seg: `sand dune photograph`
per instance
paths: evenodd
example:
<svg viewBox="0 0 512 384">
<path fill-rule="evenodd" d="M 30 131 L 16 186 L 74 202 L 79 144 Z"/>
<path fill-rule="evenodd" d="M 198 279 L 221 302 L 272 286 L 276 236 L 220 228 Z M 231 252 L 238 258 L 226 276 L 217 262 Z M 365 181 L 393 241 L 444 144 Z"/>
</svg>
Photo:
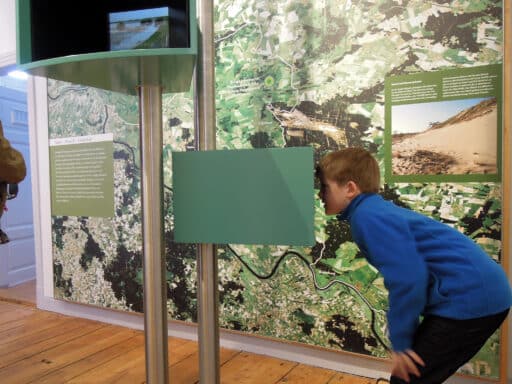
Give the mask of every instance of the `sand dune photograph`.
<svg viewBox="0 0 512 384">
<path fill-rule="evenodd" d="M 478 174 L 497 174 L 498 138 L 498 115 L 496 97 L 487 98 L 457 100 L 427 103 L 392 106 L 391 128 L 392 140 L 391 148 L 392 156 L 392 174 L 397 175 L 435 175 L 448 174 L 455 175 Z"/>
</svg>

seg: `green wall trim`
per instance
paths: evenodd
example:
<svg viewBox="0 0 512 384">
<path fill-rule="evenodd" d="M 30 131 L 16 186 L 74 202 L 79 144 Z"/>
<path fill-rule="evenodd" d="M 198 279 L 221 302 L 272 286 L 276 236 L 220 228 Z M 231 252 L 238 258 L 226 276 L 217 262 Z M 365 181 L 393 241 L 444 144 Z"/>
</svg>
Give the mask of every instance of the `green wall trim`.
<svg viewBox="0 0 512 384">
<path fill-rule="evenodd" d="M 30 11 L 30 0 L 16 0 L 16 15 L 17 21 L 16 25 L 17 55 L 17 63 L 19 64 L 31 61 L 31 34 Z"/>
</svg>

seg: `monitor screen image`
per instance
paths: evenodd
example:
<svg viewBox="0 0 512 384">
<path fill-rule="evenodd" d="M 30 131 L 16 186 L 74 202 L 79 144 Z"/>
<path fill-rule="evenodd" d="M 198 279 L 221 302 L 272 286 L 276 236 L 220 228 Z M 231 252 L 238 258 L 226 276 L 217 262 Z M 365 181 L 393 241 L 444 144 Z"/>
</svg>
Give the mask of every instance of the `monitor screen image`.
<svg viewBox="0 0 512 384">
<path fill-rule="evenodd" d="M 110 50 L 148 49 L 155 48 L 164 48 L 169 47 L 169 7 L 156 8 L 116 12 L 109 13 Z"/>
</svg>

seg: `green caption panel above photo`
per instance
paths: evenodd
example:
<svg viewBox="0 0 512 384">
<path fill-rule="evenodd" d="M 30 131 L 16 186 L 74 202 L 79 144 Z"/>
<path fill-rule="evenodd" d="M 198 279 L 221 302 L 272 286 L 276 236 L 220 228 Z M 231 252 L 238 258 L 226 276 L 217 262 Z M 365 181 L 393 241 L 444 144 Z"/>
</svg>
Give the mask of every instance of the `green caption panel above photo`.
<svg viewBox="0 0 512 384">
<path fill-rule="evenodd" d="M 314 245 L 314 230 L 313 149 L 308 147 L 266 149 L 181 152 L 173 153 L 173 168 L 175 241 L 193 243 L 303 245 Z"/>
</svg>

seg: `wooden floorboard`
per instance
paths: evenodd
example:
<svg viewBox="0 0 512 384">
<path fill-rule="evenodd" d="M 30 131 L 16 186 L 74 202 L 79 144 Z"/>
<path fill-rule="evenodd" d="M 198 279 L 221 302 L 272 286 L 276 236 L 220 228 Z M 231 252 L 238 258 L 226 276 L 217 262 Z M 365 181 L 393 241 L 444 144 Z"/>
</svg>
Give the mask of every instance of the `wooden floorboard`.
<svg viewBox="0 0 512 384">
<path fill-rule="evenodd" d="M 9 303 L 0 303 L 0 325 L 12 322 L 13 321 L 25 318 L 26 316 L 34 313 L 33 309 L 18 305 Z"/>
<path fill-rule="evenodd" d="M 0 299 L 0 383 L 5 384 L 130 384 L 145 383 L 145 365 L 144 332 L 80 318 L 75 318 L 39 310 L 33 307 L 4 301 Z M 376 381 L 359 377 L 266 356 L 221 348 L 220 353 L 220 372 L 222 384 L 356 384 L 370 384 Z M 170 337 L 168 342 L 169 350 L 169 375 L 171 384 L 195 384 L 199 382 L 199 358 L 197 342 Z"/>
<path fill-rule="evenodd" d="M 5 288 L 0 288 L 0 296 L 3 301 L 26 305 L 30 306 L 35 307 L 36 303 L 36 280 L 33 280 L 17 285 L 13 287 Z"/>
<path fill-rule="evenodd" d="M 63 384 L 68 382 L 81 376 L 85 378 L 92 378 L 97 375 L 91 372 L 97 367 L 103 365 L 107 365 L 113 360 L 119 357 L 127 354 L 138 347 L 140 348 L 144 342 L 144 336 L 140 334 L 101 350 L 92 355 L 85 357 L 57 370 L 41 376 L 37 379 L 29 383 L 38 384 Z M 143 351 L 137 352 L 142 353 Z"/>
<path fill-rule="evenodd" d="M 75 362 L 95 354 L 106 348 L 111 344 L 116 344 L 126 340 L 135 335 L 127 334 L 124 330 L 110 326 L 96 328 L 91 332 L 84 333 L 70 341 L 32 355 L 29 357 L 11 364 L 8 366 L 0 369 L 0 377 L 6 376 L 15 383 L 27 383 L 35 381 L 40 377 L 64 367 Z"/>
<path fill-rule="evenodd" d="M 284 377 L 279 381 L 280 384 L 284 383 L 305 384 L 324 384 L 329 382 L 336 374 L 336 372 L 328 370 L 315 367 L 307 366 L 302 364 L 298 364 Z"/>
<path fill-rule="evenodd" d="M 170 366 L 169 371 L 172 378 L 172 383 L 197 383 L 199 380 L 199 354 L 197 350 L 197 343 L 196 346 L 196 352 L 188 357 L 188 358 Z M 230 350 L 221 348 L 219 358 L 220 364 L 221 366 L 238 354 L 240 353 L 240 351 Z"/>
<path fill-rule="evenodd" d="M 271 357 L 242 352 L 226 363 L 221 368 L 222 383 L 227 384 L 260 384 L 263 379 L 269 383 L 276 383 L 289 373 L 299 363 L 286 361 Z"/>
<path fill-rule="evenodd" d="M 60 318 L 47 312 L 35 312 L 23 318 L 6 323 L 0 325 L 0 345 L 15 341 L 24 338 L 26 339 L 39 333 L 44 336 L 44 331 L 54 327 L 56 327 L 69 321 L 64 318 Z M 35 338 L 30 340 L 35 341 Z"/>
</svg>

